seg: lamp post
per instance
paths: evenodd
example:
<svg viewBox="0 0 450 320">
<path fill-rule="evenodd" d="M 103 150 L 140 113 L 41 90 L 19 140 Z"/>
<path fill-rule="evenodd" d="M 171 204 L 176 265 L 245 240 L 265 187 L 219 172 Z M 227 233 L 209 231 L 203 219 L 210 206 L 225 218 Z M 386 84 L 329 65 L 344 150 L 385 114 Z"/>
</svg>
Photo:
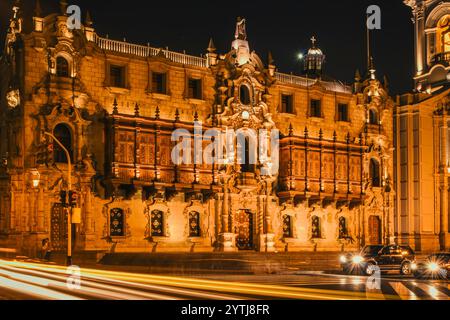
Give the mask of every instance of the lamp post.
<svg viewBox="0 0 450 320">
<path fill-rule="evenodd" d="M 38 169 L 32 169 L 30 175 L 31 173 L 31 179 L 33 187 L 34 188 L 38 188 L 40 183 L 40 173 L 36 170 Z"/>
<path fill-rule="evenodd" d="M 70 205 L 65 208 L 67 213 L 67 220 L 68 236 L 67 261 L 66 260 L 67 266 L 72 266 L 72 214 Z M 69 197 L 69 194 L 72 189 L 72 166 L 70 154 L 66 148 L 53 134 L 46 132 L 43 134 L 52 138 L 61 148 L 65 153 L 67 158 L 68 164 L 68 192 L 66 193 L 66 197 Z M 66 203 L 70 203 L 67 200 Z"/>
</svg>

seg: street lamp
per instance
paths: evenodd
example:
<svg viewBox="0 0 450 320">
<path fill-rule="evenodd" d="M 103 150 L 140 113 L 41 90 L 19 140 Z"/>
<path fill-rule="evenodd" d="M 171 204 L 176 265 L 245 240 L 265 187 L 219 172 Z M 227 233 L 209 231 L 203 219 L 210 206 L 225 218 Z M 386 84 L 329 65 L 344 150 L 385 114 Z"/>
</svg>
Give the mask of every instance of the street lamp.
<svg viewBox="0 0 450 320">
<path fill-rule="evenodd" d="M 32 169 L 30 172 L 31 179 L 33 187 L 34 188 L 38 188 L 40 183 L 40 173 L 36 170 L 38 169 Z"/>
<path fill-rule="evenodd" d="M 70 202 L 70 199 L 68 199 L 70 192 L 72 189 L 72 166 L 70 154 L 66 147 L 52 134 L 44 131 L 44 135 L 48 136 L 53 139 L 53 141 L 57 143 L 65 153 L 67 158 L 68 164 L 68 191 L 66 194 L 67 199 L 66 204 Z M 67 262 L 66 260 L 67 266 L 72 266 L 72 209 L 70 205 L 68 206 L 66 205 L 65 209 L 67 213 L 67 222 L 68 234 Z"/>
</svg>

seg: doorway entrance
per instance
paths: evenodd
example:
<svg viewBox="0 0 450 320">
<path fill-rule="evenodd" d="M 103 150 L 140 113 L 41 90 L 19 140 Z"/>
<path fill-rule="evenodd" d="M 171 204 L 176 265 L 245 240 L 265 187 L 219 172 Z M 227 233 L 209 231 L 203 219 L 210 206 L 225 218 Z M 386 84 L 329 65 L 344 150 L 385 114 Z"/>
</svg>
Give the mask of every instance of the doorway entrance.
<svg viewBox="0 0 450 320">
<path fill-rule="evenodd" d="M 235 232 L 237 236 L 236 239 L 236 245 L 239 250 L 254 250 L 253 237 L 253 215 L 251 211 L 247 210 L 239 210 L 236 217 L 235 222 Z"/>
<path fill-rule="evenodd" d="M 369 219 L 368 224 L 369 240 L 369 244 L 373 245 L 377 245 L 382 244 L 381 233 L 381 219 L 377 216 L 370 216 Z"/>
</svg>

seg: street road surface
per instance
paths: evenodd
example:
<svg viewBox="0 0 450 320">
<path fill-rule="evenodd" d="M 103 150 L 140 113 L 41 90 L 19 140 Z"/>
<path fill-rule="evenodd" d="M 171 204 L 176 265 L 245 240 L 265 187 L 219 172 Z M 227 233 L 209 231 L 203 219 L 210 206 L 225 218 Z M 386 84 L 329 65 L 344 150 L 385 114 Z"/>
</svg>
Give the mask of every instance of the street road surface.
<svg viewBox="0 0 450 320">
<path fill-rule="evenodd" d="M 66 267 L 21 261 L 0 260 L 0 299 L 15 300 L 82 300 L 87 299 L 100 300 L 244 300 L 277 299 L 330 300 L 450 300 L 450 285 L 448 281 L 420 281 L 412 279 L 403 279 L 397 276 L 383 278 L 380 290 L 367 288 L 367 277 L 349 276 L 316 272 L 282 275 L 248 275 L 238 276 L 234 275 L 206 276 L 193 278 L 142 274 L 82 268 L 80 271 L 79 284 L 73 275 L 68 274 Z"/>
</svg>

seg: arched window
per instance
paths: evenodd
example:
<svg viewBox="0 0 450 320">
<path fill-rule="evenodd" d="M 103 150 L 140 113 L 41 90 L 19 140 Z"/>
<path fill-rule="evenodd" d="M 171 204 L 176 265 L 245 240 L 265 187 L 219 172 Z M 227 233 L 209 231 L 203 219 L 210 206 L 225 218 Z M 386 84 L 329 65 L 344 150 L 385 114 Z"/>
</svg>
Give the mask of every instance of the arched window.
<svg viewBox="0 0 450 320">
<path fill-rule="evenodd" d="M 124 228 L 124 213 L 122 209 L 117 208 L 110 210 L 110 236 L 113 237 L 122 237 L 125 235 Z"/>
<path fill-rule="evenodd" d="M 321 222 L 319 217 L 315 216 L 313 216 L 312 219 L 312 237 L 313 239 L 317 239 L 321 238 Z"/>
<path fill-rule="evenodd" d="M 251 150 L 253 149 L 254 145 L 251 144 L 250 139 L 251 138 L 247 137 L 245 139 L 244 153 L 245 157 L 245 161 L 242 166 L 242 172 L 245 173 L 253 173 L 255 169 L 255 163 L 254 165 L 255 158 L 254 154 L 255 150 Z"/>
<path fill-rule="evenodd" d="M 380 165 L 378 161 L 374 159 L 371 159 L 370 162 L 370 177 L 372 184 L 373 187 L 381 187 L 381 186 Z"/>
<path fill-rule="evenodd" d="M 60 124 L 55 127 L 54 131 L 54 135 L 62 145 L 66 148 L 69 153 L 71 161 L 73 162 L 73 155 L 72 136 L 71 131 L 67 125 L 63 124 Z M 57 163 L 68 163 L 67 155 L 63 149 L 56 143 L 54 143 L 54 161 Z"/>
<path fill-rule="evenodd" d="M 61 56 L 58 56 L 56 60 L 56 75 L 59 77 L 70 77 L 69 67 L 69 63 L 68 60 Z"/>
<path fill-rule="evenodd" d="M 447 16 L 442 17 L 437 26 L 436 36 L 437 42 L 436 46 L 437 52 L 438 53 L 446 53 L 450 52 L 450 15 L 445 15 Z"/>
<path fill-rule="evenodd" d="M 190 212 L 189 215 L 189 237 L 199 237 L 201 236 L 200 221 L 200 214 L 197 212 Z"/>
<path fill-rule="evenodd" d="M 249 87 L 246 85 L 241 85 L 240 88 L 240 100 L 242 104 L 246 105 L 250 105 L 251 101 L 250 92 Z"/>
<path fill-rule="evenodd" d="M 378 112 L 374 109 L 370 109 L 369 112 L 369 124 L 374 125 L 378 125 L 379 123 Z"/>
<path fill-rule="evenodd" d="M 339 239 L 343 239 L 348 238 L 348 232 L 347 219 L 344 217 L 340 217 L 339 220 Z"/>
<path fill-rule="evenodd" d="M 164 236 L 164 214 L 163 212 L 158 210 L 154 210 L 151 214 L 151 233 L 152 237 L 160 237 Z"/>
<path fill-rule="evenodd" d="M 292 217 L 289 215 L 284 215 L 283 220 L 283 234 L 284 238 L 291 238 L 293 237 L 292 226 Z"/>
</svg>

